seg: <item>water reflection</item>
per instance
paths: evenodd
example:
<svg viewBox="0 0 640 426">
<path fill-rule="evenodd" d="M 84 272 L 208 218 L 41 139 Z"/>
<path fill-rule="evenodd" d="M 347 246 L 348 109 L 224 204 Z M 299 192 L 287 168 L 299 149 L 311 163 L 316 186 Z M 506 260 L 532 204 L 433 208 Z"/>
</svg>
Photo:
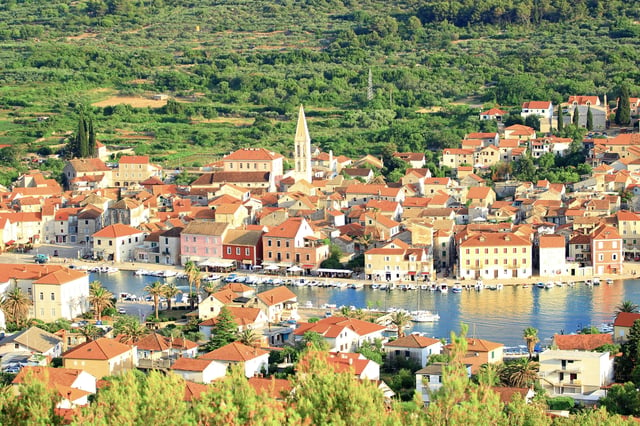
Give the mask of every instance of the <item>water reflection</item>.
<svg viewBox="0 0 640 426">
<path fill-rule="evenodd" d="M 389 292 L 367 289 L 347 289 L 304 287 L 291 287 L 301 304 L 311 301 L 315 307 L 330 304 L 387 310 L 392 307 L 411 310 L 424 309 L 440 314 L 440 322 L 415 324 L 412 331 L 419 331 L 435 337 L 448 337 L 451 330 L 458 332 L 461 321 L 468 324 L 470 333 L 477 337 L 505 343 L 509 347 L 523 344 L 522 331 L 531 325 L 539 330 L 540 339 L 550 337 L 555 333 L 573 333 L 580 327 L 612 322 L 613 311 L 618 304 L 627 299 L 640 304 L 640 280 L 626 280 L 609 285 L 603 284 L 593 288 L 580 283 L 573 287 L 557 287 L 550 289 L 506 287 L 501 291 L 464 291 L 460 294 L 432 292 L 422 290 Z M 143 286 L 163 278 L 135 275 L 130 272 L 121 272 L 113 274 L 92 274 L 90 279 L 100 280 L 108 289 L 116 294 L 124 292 L 143 295 Z M 187 281 L 170 278 L 165 282 L 174 282 L 185 292 L 188 288 Z M 256 290 L 261 291 L 271 287 L 260 287 Z"/>
</svg>

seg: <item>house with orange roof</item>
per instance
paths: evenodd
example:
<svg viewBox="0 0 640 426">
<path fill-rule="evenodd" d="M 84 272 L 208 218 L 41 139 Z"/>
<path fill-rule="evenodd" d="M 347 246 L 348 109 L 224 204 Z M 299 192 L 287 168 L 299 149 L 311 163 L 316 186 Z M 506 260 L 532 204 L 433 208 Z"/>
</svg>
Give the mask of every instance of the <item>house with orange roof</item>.
<svg viewBox="0 0 640 426">
<path fill-rule="evenodd" d="M 475 149 L 463 148 L 462 149 L 456 148 L 444 148 L 443 151 L 443 156 L 441 164 L 454 169 L 460 167 L 465 164 L 471 166 L 475 165 L 475 159 L 474 157 Z"/>
<path fill-rule="evenodd" d="M 496 164 L 501 160 L 501 156 L 500 149 L 495 145 L 487 145 L 487 146 L 478 151 L 474 152 L 474 161 L 473 166 L 477 168 L 488 168 Z"/>
<path fill-rule="evenodd" d="M 118 223 L 134 227 L 138 227 L 144 223 L 148 222 L 151 215 L 150 209 L 141 202 L 133 198 L 129 198 L 125 197 L 109 206 L 109 207 L 105 214 L 105 225 L 109 225 Z"/>
<path fill-rule="evenodd" d="M 212 318 L 218 316 L 222 307 L 231 305 L 238 306 L 242 306 L 243 303 L 247 301 L 245 297 L 241 302 L 236 303 L 235 300 L 242 297 L 228 288 L 224 288 L 211 294 L 202 300 L 198 305 L 198 318 L 202 320 Z"/>
<path fill-rule="evenodd" d="M 465 139 L 477 140 L 481 140 L 483 148 L 490 145 L 498 146 L 500 139 L 499 133 L 495 132 L 473 132 L 466 135 Z"/>
<path fill-rule="evenodd" d="M 263 231 L 259 230 L 229 229 L 226 234 L 223 240 L 223 259 L 229 260 L 233 260 L 239 269 L 251 269 L 255 266 L 261 265 L 263 258 L 263 246 L 262 241 Z"/>
<path fill-rule="evenodd" d="M 372 200 L 380 200 L 393 201 L 402 203 L 405 197 L 404 190 L 401 188 L 394 188 L 379 184 L 352 184 L 347 187 L 345 193 L 345 197 L 350 207 L 356 205 L 364 204 Z"/>
<path fill-rule="evenodd" d="M 144 232 L 127 225 L 117 223 L 103 228 L 92 235 L 93 243 L 93 257 L 120 263 L 133 260 L 134 258 L 135 247 L 144 240 Z"/>
<path fill-rule="evenodd" d="M 7 242 L 7 237 L 3 234 L 3 239 L 8 246 L 17 243 L 21 244 L 36 243 L 42 241 L 44 230 L 44 224 L 41 212 L 31 213 L 13 212 L 11 213 L 0 213 L 0 219 L 5 219 L 9 222 L 4 224 L 10 228 L 6 235 L 10 235 L 10 238 Z"/>
<path fill-rule="evenodd" d="M 331 149 L 328 153 L 320 152 L 312 156 L 311 161 L 311 165 L 313 170 L 314 176 L 319 177 L 326 178 L 324 177 L 330 178 L 334 177 L 342 169 L 340 168 L 339 170 L 337 158 L 335 158 Z"/>
<path fill-rule="evenodd" d="M 370 249 L 365 252 L 365 266 L 364 271 L 367 279 L 383 281 L 397 281 L 406 280 L 413 281 L 420 280 L 428 276 L 434 277 L 433 264 L 433 257 L 430 249 L 424 248 L 412 248 L 405 244 L 404 245 L 398 244 L 397 239 L 382 247 L 374 248 Z"/>
<path fill-rule="evenodd" d="M 216 222 L 228 223 L 233 228 L 239 227 L 250 222 L 250 217 L 249 210 L 244 205 L 240 204 L 225 203 L 213 207 L 215 214 L 215 218 Z"/>
<path fill-rule="evenodd" d="M 236 323 L 238 327 L 238 332 L 242 332 L 246 330 L 260 330 L 267 326 L 269 322 L 269 320 L 266 314 L 262 309 L 258 308 L 231 306 L 226 306 L 228 310 Z M 209 318 L 199 323 L 199 332 L 203 334 L 205 340 L 209 340 L 211 337 L 212 331 L 217 322 L 217 316 L 215 317 Z"/>
<path fill-rule="evenodd" d="M 268 373 L 269 369 L 269 352 L 260 348 L 248 346 L 238 342 L 233 342 L 205 354 L 199 358 L 203 360 L 211 360 L 222 366 L 223 375 L 231 365 L 240 364 L 244 366 L 245 377 L 253 377 L 262 373 Z"/>
<path fill-rule="evenodd" d="M 481 149 L 484 145 L 483 140 L 479 139 L 462 139 L 461 142 L 461 149 L 468 149 L 474 151 Z"/>
<path fill-rule="evenodd" d="M 405 175 L 401 178 L 401 182 L 403 186 L 413 185 L 417 187 L 417 191 L 420 195 L 424 193 L 424 179 L 432 177 L 430 170 L 426 168 L 409 168 L 405 171 Z"/>
<path fill-rule="evenodd" d="M 47 198 L 59 196 L 62 194 L 62 188 L 55 179 L 45 178 L 39 170 L 38 172 L 30 173 L 19 176 L 13 184 L 11 194 L 15 197 L 21 197 L 28 196 L 40 198 Z"/>
<path fill-rule="evenodd" d="M 117 374 L 135 368 L 137 364 L 137 352 L 135 346 L 124 344 L 114 339 L 102 338 L 84 343 L 62 354 L 63 364 L 64 368 L 76 368 L 84 370 L 98 379 L 102 379 L 103 377 Z"/>
<path fill-rule="evenodd" d="M 354 352 L 363 342 L 367 341 L 372 343 L 377 339 L 384 340 L 382 334 L 386 327 L 373 323 L 352 318 L 342 317 L 335 316 L 322 319 L 314 323 L 299 323 L 298 327 L 294 332 L 294 339 L 300 341 L 306 332 L 314 332 L 320 334 L 327 343 L 331 352 Z"/>
<path fill-rule="evenodd" d="M 361 354 L 357 353 L 337 352 L 329 352 L 326 363 L 338 373 L 351 372 L 358 380 L 380 380 L 380 365 L 373 361 L 368 359 Z"/>
<path fill-rule="evenodd" d="M 387 361 L 393 363 L 393 360 L 413 360 L 422 367 L 426 366 L 431 355 L 442 353 L 442 341 L 438 339 L 426 337 L 419 334 L 410 334 L 386 343 L 382 346 L 387 356 Z"/>
<path fill-rule="evenodd" d="M 539 275 L 542 277 L 556 277 L 559 275 L 566 275 L 568 272 L 568 266 L 566 261 L 567 253 L 566 241 L 563 235 L 548 234 L 550 235 L 540 235 L 538 243 L 539 255 Z"/>
<path fill-rule="evenodd" d="M 21 369 L 12 382 L 13 388 L 18 393 L 18 386 L 24 382 L 27 376 L 46 384 L 47 388 L 55 390 L 56 394 L 59 399 L 55 408 L 69 409 L 81 406 L 85 406 L 89 404 L 88 396 L 96 394 L 96 378 L 87 372 L 80 369 L 58 368 L 35 366 L 26 366 Z"/>
<path fill-rule="evenodd" d="M 623 249 L 622 238 L 615 227 L 607 224 L 602 224 L 595 229 L 590 233 L 591 255 L 593 270 L 594 274 L 599 274 L 610 273 L 614 274 L 623 272 Z"/>
<path fill-rule="evenodd" d="M 365 206 L 366 210 L 371 213 L 378 213 L 373 216 L 384 216 L 394 221 L 399 221 L 402 215 L 403 209 L 401 204 L 397 202 L 391 201 L 370 200 Z"/>
<path fill-rule="evenodd" d="M 502 122 L 503 119 L 507 114 L 508 116 L 508 112 L 500 109 L 498 108 L 491 108 L 488 110 L 480 112 L 479 117 L 480 120 L 495 120 L 498 122 Z"/>
<path fill-rule="evenodd" d="M 113 170 L 112 175 L 113 183 L 115 187 L 126 187 L 138 185 L 142 182 L 154 176 L 161 178 L 162 176 L 162 167 L 150 163 L 149 156 L 139 155 L 135 155 L 131 156 L 121 156 L 118 162 L 118 167 Z"/>
<path fill-rule="evenodd" d="M 137 352 L 138 368 L 168 368 L 176 358 L 196 358 L 199 345 L 197 343 L 183 338 L 168 337 L 152 332 L 135 341 Z"/>
<path fill-rule="evenodd" d="M 514 124 L 504 129 L 505 139 L 508 139 L 522 141 L 530 141 L 536 137 L 536 131 L 531 127 L 519 124 Z"/>
<path fill-rule="evenodd" d="M 640 320 L 640 313 L 622 312 L 617 314 L 613 324 L 614 329 L 613 336 L 616 343 L 625 343 L 628 339 L 629 331 L 636 321 Z"/>
<path fill-rule="evenodd" d="M 255 305 L 265 313 L 269 322 L 278 322 L 292 319 L 296 320 L 300 318 L 297 311 L 298 307 L 297 295 L 284 286 L 279 286 L 274 288 L 257 294 L 255 300 Z"/>
<path fill-rule="evenodd" d="M 540 131 L 545 132 L 550 131 L 553 127 L 552 123 L 554 114 L 554 107 L 551 101 L 531 101 L 522 103 L 521 116 L 524 119 L 530 116 L 538 116 L 540 119 Z"/>
<path fill-rule="evenodd" d="M 44 241 L 59 243 L 77 242 L 77 215 L 81 208 L 77 207 L 68 207 L 55 210 L 53 216 L 45 215 L 45 211 L 47 214 L 46 208 L 42 216 L 44 224 Z M 71 241 L 71 237 L 73 237 L 73 241 Z"/>
<path fill-rule="evenodd" d="M 379 169 L 383 169 L 384 165 L 382 158 L 378 158 L 372 155 L 368 154 L 355 161 L 355 167 L 366 167 L 370 166 Z"/>
<path fill-rule="evenodd" d="M 396 152 L 393 156 L 402 160 L 406 162 L 410 165 L 410 168 L 419 169 L 423 168 L 426 164 L 426 157 L 424 153 L 408 152 Z"/>
<path fill-rule="evenodd" d="M 315 232 L 304 218 L 297 217 L 295 218 L 289 218 L 279 225 L 271 227 L 262 237 L 263 263 L 268 268 L 270 264 L 279 268 L 286 268 L 297 265 L 308 271 L 317 268 L 319 264 L 329 256 L 329 247 L 322 240 L 315 236 Z"/>
<path fill-rule="evenodd" d="M 640 217 L 637 213 L 625 210 L 620 210 L 615 213 L 615 219 L 616 217 L 618 231 L 622 239 L 623 249 L 625 257 L 634 258 L 640 254 Z"/>
<path fill-rule="evenodd" d="M 195 358 L 178 358 L 170 368 L 172 372 L 180 376 L 187 381 L 199 383 L 208 384 L 217 379 L 225 376 L 227 367 L 211 359 Z"/>
<path fill-rule="evenodd" d="M 479 206 L 485 208 L 487 208 L 493 204 L 496 200 L 496 195 L 492 188 L 485 186 L 472 186 L 474 187 L 469 187 L 467 193 L 462 197 L 461 201 L 469 206 Z"/>
<path fill-rule="evenodd" d="M 457 276 L 466 279 L 474 279 L 513 278 L 518 277 L 527 278 L 532 276 L 532 244 L 528 239 L 509 232 L 501 233 L 483 232 L 478 234 L 468 236 L 458 245 L 458 255 Z"/>
<path fill-rule="evenodd" d="M 63 173 L 65 177 L 67 188 L 74 190 L 91 189 L 106 188 L 111 186 L 112 169 L 107 166 L 100 158 L 75 158 L 67 161 L 63 169 Z"/>
<path fill-rule="evenodd" d="M 96 232 L 103 227 L 104 211 L 100 208 L 92 204 L 87 204 L 79 210 L 76 215 L 77 221 L 77 241 L 81 244 L 85 244 L 85 250 L 90 246 L 91 236 Z"/>
<path fill-rule="evenodd" d="M 467 351 L 463 354 L 458 354 L 462 363 L 466 365 L 471 365 L 471 373 L 475 375 L 483 364 L 498 364 L 503 362 L 504 352 L 504 345 L 501 343 L 493 342 L 483 339 L 471 337 L 472 338 L 467 337 Z M 443 353 L 450 355 L 453 348 L 453 344 L 448 344 L 443 347 Z"/>
</svg>

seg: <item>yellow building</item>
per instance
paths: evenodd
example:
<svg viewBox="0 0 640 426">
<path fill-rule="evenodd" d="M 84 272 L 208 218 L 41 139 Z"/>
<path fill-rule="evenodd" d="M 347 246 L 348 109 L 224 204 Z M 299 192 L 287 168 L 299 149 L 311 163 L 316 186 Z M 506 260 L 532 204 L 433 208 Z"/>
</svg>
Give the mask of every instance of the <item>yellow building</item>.
<svg viewBox="0 0 640 426">
<path fill-rule="evenodd" d="M 113 170 L 113 182 L 116 187 L 126 187 L 138 184 L 143 181 L 153 176 L 161 177 L 161 167 L 151 164 L 148 156 L 124 156 L 120 158 L 118 168 Z"/>
<path fill-rule="evenodd" d="M 135 346 L 133 346 L 121 343 L 114 339 L 100 338 L 80 345 L 62 355 L 64 367 L 84 370 L 98 379 L 136 368 L 137 362 L 137 352 Z"/>
<path fill-rule="evenodd" d="M 501 233 L 481 233 L 468 237 L 459 244 L 458 255 L 458 277 L 465 279 L 475 279 L 482 278 L 487 279 L 502 278 L 527 278 L 532 276 L 532 243 L 527 239 L 513 233 Z"/>
<path fill-rule="evenodd" d="M 421 277 L 428 276 L 434 277 L 433 266 L 433 258 L 428 248 L 412 248 L 408 245 L 398 240 L 395 240 L 381 248 L 377 248 L 371 249 L 365 252 L 365 274 L 369 279 L 386 281 L 419 280 Z"/>
</svg>

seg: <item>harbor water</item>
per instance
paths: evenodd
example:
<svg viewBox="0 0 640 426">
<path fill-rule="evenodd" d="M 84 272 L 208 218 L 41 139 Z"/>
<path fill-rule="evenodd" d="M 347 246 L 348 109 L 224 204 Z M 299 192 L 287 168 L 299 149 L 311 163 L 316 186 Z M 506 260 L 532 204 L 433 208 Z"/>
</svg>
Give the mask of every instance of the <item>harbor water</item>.
<svg viewBox="0 0 640 426">
<path fill-rule="evenodd" d="M 458 294 L 424 290 L 390 291 L 376 290 L 366 287 L 360 289 L 325 287 L 289 286 L 298 297 L 299 306 L 303 306 L 309 302 L 313 307 L 332 306 L 352 306 L 356 308 L 383 310 L 398 308 L 409 310 L 428 310 L 440 315 L 440 320 L 432 323 L 415 323 L 410 331 L 417 331 L 436 338 L 448 338 L 451 331 L 459 332 L 461 322 L 469 326 L 469 335 L 475 337 L 503 343 L 510 348 L 525 344 L 522 338 L 523 329 L 530 326 L 538 328 L 540 340 L 551 338 L 554 333 L 569 334 L 588 326 L 598 327 L 612 322 L 616 306 L 626 299 L 640 305 L 640 280 L 618 280 L 609 285 L 603 282 L 598 286 L 591 287 L 579 282 L 573 287 L 566 286 L 547 289 L 535 287 L 506 286 L 501 290 L 465 290 Z M 148 276 L 138 276 L 128 270 L 108 274 L 92 273 L 89 280 L 100 280 L 105 287 L 115 294 L 127 293 L 145 297 L 143 287 L 155 281 L 174 282 L 184 292 L 188 292 L 188 284 L 185 279 Z M 273 287 L 261 285 L 255 288 L 259 292 Z"/>
</svg>

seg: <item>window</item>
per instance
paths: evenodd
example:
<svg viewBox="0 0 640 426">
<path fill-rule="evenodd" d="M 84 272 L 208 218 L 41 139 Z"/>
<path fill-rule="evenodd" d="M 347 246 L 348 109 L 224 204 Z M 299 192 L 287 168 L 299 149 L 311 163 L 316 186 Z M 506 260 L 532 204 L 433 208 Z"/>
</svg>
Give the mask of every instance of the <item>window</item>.
<svg viewBox="0 0 640 426">
<path fill-rule="evenodd" d="M 113 241 L 110 240 L 109 242 L 109 246 L 113 246 Z"/>
<path fill-rule="evenodd" d="M 466 249 L 466 254 L 470 254 L 470 249 Z"/>
<path fill-rule="evenodd" d="M 240 255 L 241 253 L 241 249 L 242 248 L 238 247 L 236 249 L 236 255 Z"/>
<path fill-rule="evenodd" d="M 272 240 L 270 239 L 268 240 L 267 241 L 267 246 L 270 247 L 272 246 Z"/>
<path fill-rule="evenodd" d="M 598 256 L 598 260 L 601 261 L 605 260 L 604 259 L 604 255 L 603 254 L 599 254 Z"/>
<path fill-rule="evenodd" d="M 385 256 L 384 259 L 385 262 L 389 262 L 390 261 L 390 257 L 389 256 Z"/>
<path fill-rule="evenodd" d="M 498 254 L 498 248 L 494 248 L 494 254 Z"/>
<path fill-rule="evenodd" d="M 517 253 L 517 248 L 514 247 L 513 249 L 513 253 Z"/>
<path fill-rule="evenodd" d="M 97 245 L 101 245 L 101 240 L 97 240 Z"/>
<path fill-rule="evenodd" d="M 488 254 L 489 253 L 489 249 L 487 248 L 485 248 L 485 254 Z"/>
<path fill-rule="evenodd" d="M 43 292 L 40 292 L 39 295 L 39 299 L 42 300 L 44 299 L 43 294 Z"/>
<path fill-rule="evenodd" d="M 281 242 L 282 241 L 278 240 L 276 242 L 276 247 L 281 247 Z"/>
<path fill-rule="evenodd" d="M 507 252 L 507 248 L 503 248 L 503 253 L 506 254 Z"/>
<path fill-rule="evenodd" d="M 525 258 L 522 259 L 522 264 L 526 264 L 527 263 L 527 259 Z"/>
<path fill-rule="evenodd" d="M 290 247 L 290 241 L 286 241 L 285 243 L 285 247 L 288 248 Z"/>
<path fill-rule="evenodd" d="M 55 299 L 55 293 L 51 292 L 50 295 L 51 300 L 54 301 Z"/>
<path fill-rule="evenodd" d="M 475 254 L 479 254 L 479 249 L 475 249 Z"/>
<path fill-rule="evenodd" d="M 613 261 L 617 260 L 617 254 L 612 254 L 612 260 L 615 260 Z"/>
<path fill-rule="evenodd" d="M 470 265 L 470 260 L 467 259 L 466 261 L 466 265 Z"/>
<path fill-rule="evenodd" d="M 273 256 L 271 251 L 269 251 L 268 254 L 268 258 L 272 258 Z"/>
<path fill-rule="evenodd" d="M 250 250 L 249 248 L 245 248 L 245 256 L 250 256 Z"/>
<path fill-rule="evenodd" d="M 522 249 L 522 253 L 526 253 L 526 247 L 523 247 Z"/>
<path fill-rule="evenodd" d="M 232 250 L 231 247 L 227 247 L 227 253 L 228 255 L 232 254 Z"/>
</svg>

